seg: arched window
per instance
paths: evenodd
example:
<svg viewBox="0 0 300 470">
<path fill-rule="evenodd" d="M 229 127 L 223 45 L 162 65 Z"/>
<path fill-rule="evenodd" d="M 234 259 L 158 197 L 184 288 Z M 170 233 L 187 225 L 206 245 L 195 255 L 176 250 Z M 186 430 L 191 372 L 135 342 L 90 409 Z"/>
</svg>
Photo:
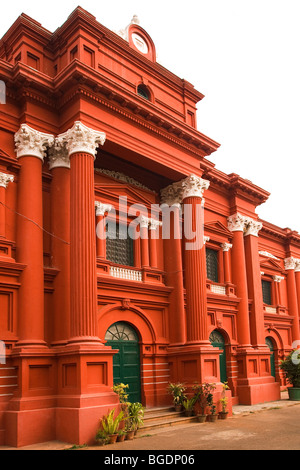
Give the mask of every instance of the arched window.
<svg viewBox="0 0 300 470">
<path fill-rule="evenodd" d="M 142 84 L 138 86 L 137 91 L 138 95 L 147 100 L 150 100 L 150 93 L 148 89 L 145 85 Z"/>
</svg>

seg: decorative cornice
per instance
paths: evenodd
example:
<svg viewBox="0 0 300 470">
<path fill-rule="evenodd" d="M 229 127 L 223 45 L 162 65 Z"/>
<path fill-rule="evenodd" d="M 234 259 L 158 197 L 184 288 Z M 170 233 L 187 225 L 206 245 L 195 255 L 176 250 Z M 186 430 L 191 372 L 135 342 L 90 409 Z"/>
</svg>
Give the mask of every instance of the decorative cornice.
<svg viewBox="0 0 300 470">
<path fill-rule="evenodd" d="M 296 265 L 296 261 L 295 258 L 291 257 L 284 259 L 284 262 L 285 270 L 291 270 L 295 269 Z"/>
<path fill-rule="evenodd" d="M 112 205 L 106 204 L 99 201 L 95 201 L 96 212 L 96 216 L 104 216 L 106 212 L 110 212 L 113 208 Z"/>
<path fill-rule="evenodd" d="M 71 129 L 57 137 L 57 143 L 62 146 L 65 145 L 70 156 L 75 153 L 88 153 L 96 157 L 97 147 L 105 144 L 106 137 L 105 133 L 91 129 L 83 124 L 79 121 L 76 121 Z"/>
<path fill-rule="evenodd" d="M 12 175 L 0 172 L 0 187 L 7 188 L 9 183 L 14 181 L 14 176 Z"/>
<path fill-rule="evenodd" d="M 141 183 L 130 177 L 122 173 L 110 170 L 98 168 L 95 168 L 95 172 L 98 173 L 102 174 L 115 179 L 124 183 L 129 184 L 143 190 L 146 190 L 155 194 L 157 193 Z"/>
<path fill-rule="evenodd" d="M 18 158 L 25 156 L 33 156 L 39 158 L 43 161 L 46 154 L 47 148 L 54 144 L 54 136 L 52 135 L 40 132 L 30 127 L 26 124 L 22 124 L 19 130 L 14 137 L 15 141 L 17 157 Z"/>
<path fill-rule="evenodd" d="M 166 204 L 170 206 L 177 204 L 182 204 L 183 200 L 189 197 L 200 197 L 203 201 L 203 194 L 206 189 L 208 189 L 210 182 L 193 174 L 182 180 L 172 184 L 168 186 L 161 191 L 161 203 Z"/>
<path fill-rule="evenodd" d="M 70 160 L 68 151 L 66 147 L 66 143 L 63 143 L 57 139 L 55 139 L 55 143 L 54 144 L 49 150 L 49 169 L 51 170 L 55 168 L 70 168 Z"/>
</svg>

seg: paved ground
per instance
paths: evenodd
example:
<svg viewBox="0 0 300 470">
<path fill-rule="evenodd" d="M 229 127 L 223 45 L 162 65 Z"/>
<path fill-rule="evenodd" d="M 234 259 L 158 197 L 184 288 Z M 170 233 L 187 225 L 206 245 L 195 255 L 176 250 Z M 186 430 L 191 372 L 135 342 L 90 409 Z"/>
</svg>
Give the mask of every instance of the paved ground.
<svg viewBox="0 0 300 470">
<path fill-rule="evenodd" d="M 132 441 L 127 441 L 103 447 L 83 447 L 84 450 L 91 450 L 103 452 L 103 456 L 114 451 L 128 452 L 140 450 L 145 451 L 164 450 L 189 451 L 204 450 L 300 450 L 300 402 L 291 402 L 283 394 L 283 399 L 278 402 L 273 402 L 265 404 L 252 406 L 240 406 L 234 407 L 234 416 L 225 420 L 219 420 L 215 423 L 194 424 L 164 428 L 148 434 L 140 436 Z M 42 443 L 44 444 L 25 447 L 18 450 L 54 450 L 71 449 L 70 444 L 55 442 Z M 13 450 L 6 447 L 0 447 L 0 450 Z"/>
</svg>

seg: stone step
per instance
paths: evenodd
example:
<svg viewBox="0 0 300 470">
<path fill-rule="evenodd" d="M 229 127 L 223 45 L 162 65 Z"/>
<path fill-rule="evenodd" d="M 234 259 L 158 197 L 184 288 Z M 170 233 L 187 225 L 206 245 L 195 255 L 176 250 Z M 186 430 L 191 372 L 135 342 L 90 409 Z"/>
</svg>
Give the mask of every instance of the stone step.
<svg viewBox="0 0 300 470">
<path fill-rule="evenodd" d="M 148 408 L 145 410 L 144 421 L 144 425 L 139 429 L 138 434 L 143 434 L 149 432 L 154 431 L 158 429 L 170 426 L 174 426 L 184 424 L 191 422 L 196 422 L 197 420 L 196 416 L 189 417 L 185 416 L 184 412 L 176 412 L 173 407 L 164 407 L 162 408 Z"/>
</svg>

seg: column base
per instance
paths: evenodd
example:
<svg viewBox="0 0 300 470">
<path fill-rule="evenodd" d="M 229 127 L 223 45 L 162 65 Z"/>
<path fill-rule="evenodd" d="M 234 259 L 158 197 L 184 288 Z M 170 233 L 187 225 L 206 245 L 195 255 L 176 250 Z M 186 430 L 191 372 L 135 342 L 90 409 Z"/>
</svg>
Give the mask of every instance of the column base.
<svg viewBox="0 0 300 470">
<path fill-rule="evenodd" d="M 95 435 L 103 415 L 113 408 L 117 411 L 119 406 L 118 396 L 112 391 L 113 383 L 113 355 L 117 352 L 99 343 L 87 344 L 81 343 L 68 345 L 64 347 L 46 348 L 23 348 L 15 351 L 13 358 L 13 364 L 18 370 L 18 388 L 9 403 L 5 416 L 5 445 L 19 447 L 52 440 L 58 440 L 78 445 L 94 443 Z"/>
<path fill-rule="evenodd" d="M 239 404 L 246 405 L 252 405 L 265 402 L 280 400 L 280 384 L 275 382 L 275 378 L 270 375 L 270 353 L 264 348 L 260 349 L 242 348 L 237 353 L 238 372 L 237 387 L 237 392 L 239 400 Z"/>
</svg>

